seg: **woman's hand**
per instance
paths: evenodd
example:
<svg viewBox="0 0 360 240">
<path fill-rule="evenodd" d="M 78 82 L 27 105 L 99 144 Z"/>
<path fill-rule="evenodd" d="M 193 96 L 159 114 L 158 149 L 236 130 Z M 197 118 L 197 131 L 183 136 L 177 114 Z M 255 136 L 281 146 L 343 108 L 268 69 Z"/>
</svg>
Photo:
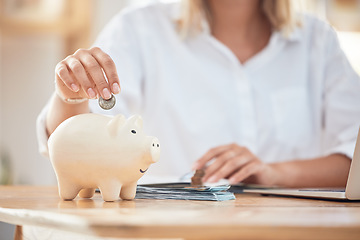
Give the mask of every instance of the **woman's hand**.
<svg viewBox="0 0 360 240">
<path fill-rule="evenodd" d="M 57 64 L 55 71 L 56 79 L 56 87 L 57 93 L 63 100 L 70 99 L 77 99 L 81 98 L 92 99 L 97 98 L 100 96 L 105 99 L 109 99 L 111 97 L 111 93 L 118 94 L 120 91 L 120 85 L 115 65 L 112 59 L 98 47 L 96 47 L 89 49 L 79 49 L 72 55 L 70 55 Z"/>
<path fill-rule="evenodd" d="M 203 178 L 203 182 L 216 182 L 223 178 L 228 178 L 231 185 L 246 180 L 246 182 L 251 183 L 270 185 L 271 176 L 271 166 L 263 163 L 251 152 L 245 147 L 240 146 L 236 144 L 232 144 L 216 147 L 210 150 L 194 164 L 193 169 L 200 169 L 206 166 L 209 161 L 214 160 L 210 165 L 206 167 L 205 175 Z"/>
</svg>

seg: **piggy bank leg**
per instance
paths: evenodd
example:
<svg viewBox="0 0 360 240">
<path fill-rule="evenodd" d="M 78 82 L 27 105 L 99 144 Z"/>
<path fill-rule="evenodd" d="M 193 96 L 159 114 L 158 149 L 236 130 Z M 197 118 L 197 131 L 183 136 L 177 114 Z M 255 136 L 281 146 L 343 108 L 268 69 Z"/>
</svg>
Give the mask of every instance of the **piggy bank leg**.
<svg viewBox="0 0 360 240">
<path fill-rule="evenodd" d="M 119 199 L 120 190 L 121 188 L 121 184 L 114 182 L 104 182 L 106 183 L 102 183 L 99 187 L 102 197 L 104 201 L 115 201 Z"/>
<path fill-rule="evenodd" d="M 81 188 L 73 183 L 72 183 L 69 181 L 60 181 L 60 180 L 58 181 L 59 193 L 60 197 L 64 200 L 72 200 L 76 197 L 79 192 Z"/>
<path fill-rule="evenodd" d="M 88 189 L 82 189 L 79 193 L 79 197 L 84 198 L 89 198 L 93 197 L 94 193 L 95 193 L 95 189 L 91 188 L 86 188 Z"/>
<path fill-rule="evenodd" d="M 122 187 L 120 194 L 121 199 L 126 200 L 130 200 L 134 199 L 136 194 L 137 182 L 135 182 Z"/>
</svg>

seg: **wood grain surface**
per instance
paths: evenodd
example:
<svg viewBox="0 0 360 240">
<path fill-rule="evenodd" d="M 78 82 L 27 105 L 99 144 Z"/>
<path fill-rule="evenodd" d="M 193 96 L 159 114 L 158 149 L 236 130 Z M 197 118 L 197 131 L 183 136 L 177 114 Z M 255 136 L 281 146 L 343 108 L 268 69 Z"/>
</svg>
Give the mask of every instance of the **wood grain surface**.
<svg viewBox="0 0 360 240">
<path fill-rule="evenodd" d="M 198 239 L 353 239 L 360 240 L 360 202 L 342 202 L 281 197 L 273 197 L 250 194 L 236 194 L 236 200 L 221 202 L 199 201 L 137 199 L 133 201 L 104 202 L 98 193 L 91 199 L 76 198 L 72 201 L 64 201 L 59 198 L 56 187 L 20 186 L 0 186 L 0 221 L 6 222 L 17 225 L 26 225 L 42 227 L 96 236 L 131 238 L 175 238 Z"/>
</svg>

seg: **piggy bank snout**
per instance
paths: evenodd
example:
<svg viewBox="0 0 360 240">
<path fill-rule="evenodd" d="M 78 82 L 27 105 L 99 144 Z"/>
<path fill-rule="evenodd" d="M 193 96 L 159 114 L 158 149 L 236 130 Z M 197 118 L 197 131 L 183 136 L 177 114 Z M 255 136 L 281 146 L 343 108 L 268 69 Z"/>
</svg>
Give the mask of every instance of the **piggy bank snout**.
<svg viewBox="0 0 360 240">
<path fill-rule="evenodd" d="M 160 154 L 160 144 L 158 139 L 154 137 L 152 137 L 150 143 L 151 141 L 150 149 L 152 160 L 153 163 L 157 162 L 159 160 Z"/>
</svg>

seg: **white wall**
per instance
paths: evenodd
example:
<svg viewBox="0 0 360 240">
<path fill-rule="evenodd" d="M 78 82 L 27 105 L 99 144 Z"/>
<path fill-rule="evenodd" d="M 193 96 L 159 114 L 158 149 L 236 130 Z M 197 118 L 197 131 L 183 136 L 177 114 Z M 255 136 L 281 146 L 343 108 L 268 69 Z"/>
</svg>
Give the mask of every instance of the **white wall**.
<svg viewBox="0 0 360 240">
<path fill-rule="evenodd" d="M 55 35 L 50 34 L 34 35 L 0 35 L 0 140 L 0 149 L 3 148 L 9 153 L 12 165 L 13 183 L 18 184 L 53 185 L 57 183 L 49 160 L 41 156 L 38 152 L 38 146 L 36 137 L 35 124 L 37 116 L 47 101 L 53 91 L 54 71 L 55 65 L 60 61 L 63 54 L 63 42 Z M 94 4 L 94 12 L 92 37 L 91 42 L 93 41 L 98 33 L 111 17 L 127 4 L 128 0 L 93 0 Z"/>
<path fill-rule="evenodd" d="M 1 99 L 1 122 L 2 126 L 1 145 L 8 151 L 12 164 L 14 183 L 19 184 L 54 184 L 54 175 L 49 161 L 42 158 L 38 153 L 38 149 L 35 131 L 35 123 L 37 115 L 51 94 L 53 87 L 53 70 L 57 60 L 62 51 L 61 42 L 54 36 L 3 36 L 1 47 L 3 62 L 2 75 L 1 80 L 2 84 Z"/>
</svg>

